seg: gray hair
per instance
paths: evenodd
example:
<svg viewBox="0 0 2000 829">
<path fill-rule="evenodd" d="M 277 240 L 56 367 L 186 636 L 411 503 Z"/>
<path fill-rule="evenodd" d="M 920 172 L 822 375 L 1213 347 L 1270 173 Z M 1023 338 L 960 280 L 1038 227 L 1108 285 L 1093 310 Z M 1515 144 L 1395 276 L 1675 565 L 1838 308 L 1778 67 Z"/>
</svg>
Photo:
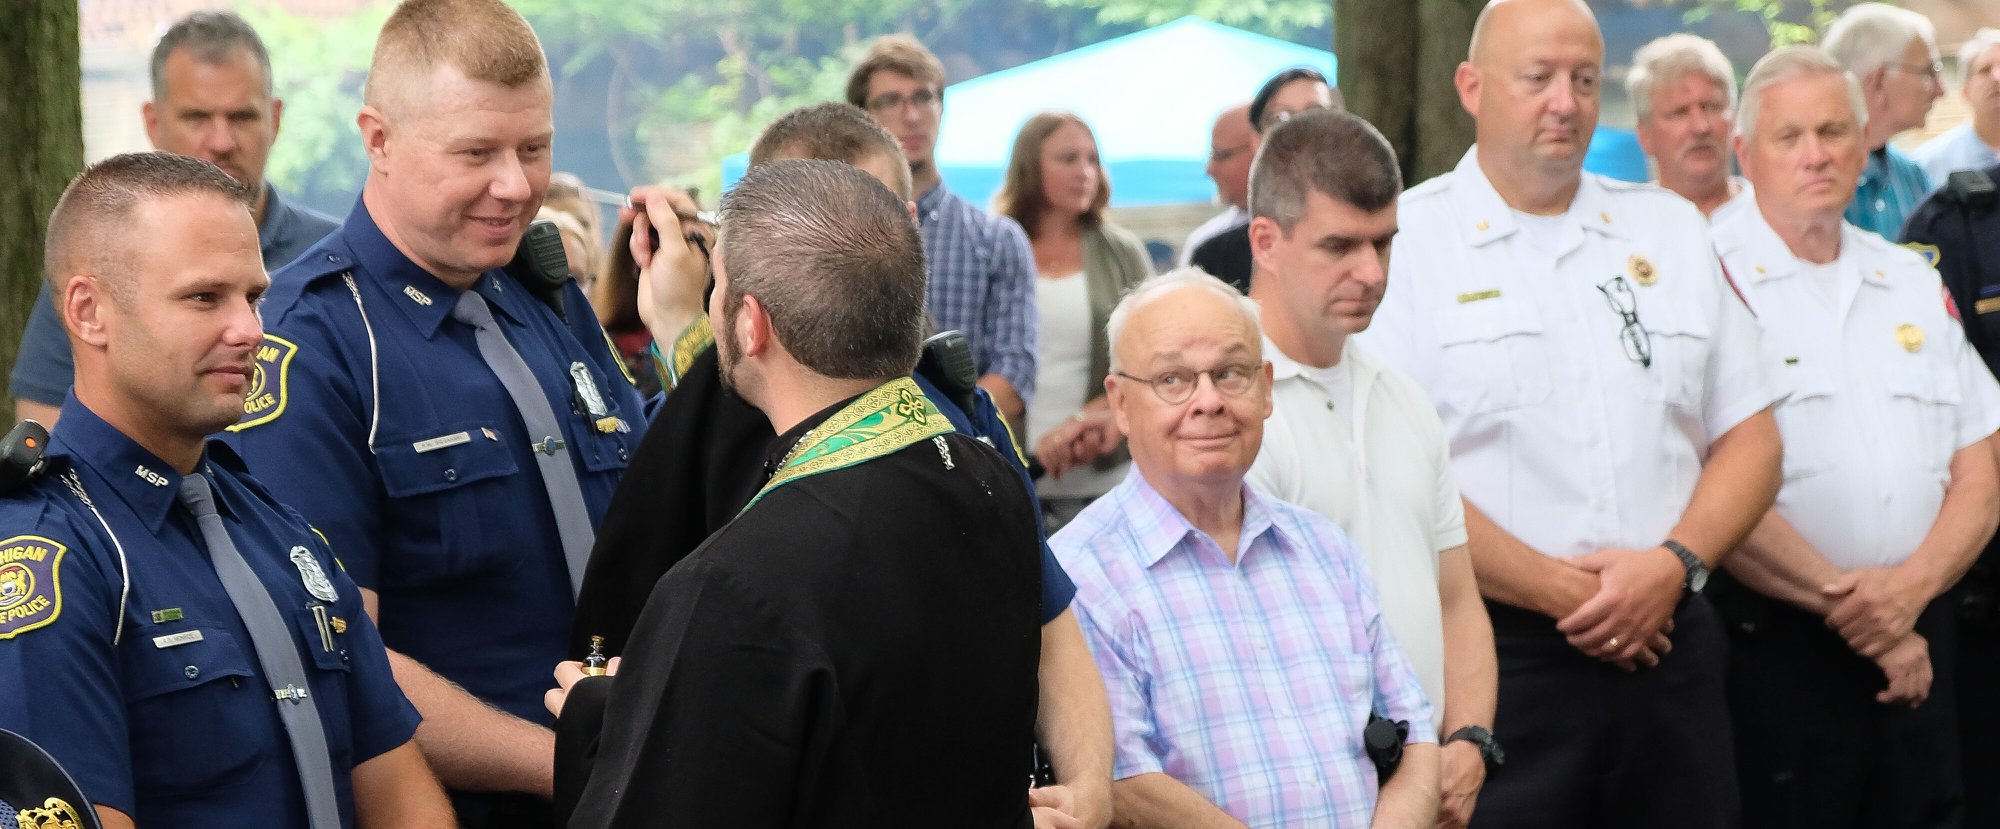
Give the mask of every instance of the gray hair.
<svg viewBox="0 0 2000 829">
<path fill-rule="evenodd" d="M 263 75 L 264 96 L 267 100 L 273 97 L 273 80 L 268 52 L 259 35 L 243 18 L 231 11 L 198 11 L 175 22 L 160 38 L 151 55 L 151 75 L 152 93 L 155 101 L 165 100 L 166 92 L 164 72 L 167 60 L 174 51 L 184 47 L 195 60 L 204 64 L 219 65 L 228 63 L 245 51 L 255 60 Z"/>
<path fill-rule="evenodd" d="M 2000 46 L 2000 29 L 1987 27 L 1979 29 L 1961 46 L 1956 54 L 1957 62 L 1962 78 L 1969 77 L 1972 71 L 1972 66 L 1983 53 L 1996 46 Z"/>
<path fill-rule="evenodd" d="M 1650 116 L 1653 108 L 1653 93 L 1660 84 L 1675 82 L 1688 73 L 1700 73 L 1726 91 L 1727 106 L 1733 109 L 1737 103 L 1738 91 L 1731 63 L 1714 42 L 1702 37 L 1684 33 L 1675 33 L 1658 38 L 1641 47 L 1633 56 L 1631 69 L 1625 78 L 1625 85 L 1638 118 L 1642 120 Z"/>
<path fill-rule="evenodd" d="M 1736 121 L 1737 134 L 1747 138 L 1753 135 L 1763 92 L 1774 85 L 1804 76 L 1822 74 L 1837 74 L 1844 79 L 1857 130 L 1865 129 L 1868 118 L 1865 96 L 1855 74 L 1845 69 L 1819 48 L 1808 45 L 1793 45 L 1770 52 L 1754 65 L 1745 81 Z"/>
<path fill-rule="evenodd" d="M 1259 306 L 1232 286 L 1196 267 L 1187 266 L 1147 278 L 1125 294 L 1111 312 L 1106 323 L 1107 341 L 1110 345 L 1109 366 L 1113 373 L 1121 370 L 1118 345 L 1128 318 L 1139 309 L 1182 288 L 1195 287 L 1207 289 L 1231 301 L 1233 307 L 1243 315 L 1253 332 L 1261 332 Z M 1262 346 L 1260 341 L 1252 345 Z"/>
<path fill-rule="evenodd" d="M 1921 40 L 1935 57 L 1935 27 L 1927 17 L 1916 12 L 1878 2 L 1857 4 L 1844 12 L 1829 25 L 1821 41 L 1825 54 L 1840 66 L 1859 78 L 1900 59 L 1912 40 Z"/>
</svg>

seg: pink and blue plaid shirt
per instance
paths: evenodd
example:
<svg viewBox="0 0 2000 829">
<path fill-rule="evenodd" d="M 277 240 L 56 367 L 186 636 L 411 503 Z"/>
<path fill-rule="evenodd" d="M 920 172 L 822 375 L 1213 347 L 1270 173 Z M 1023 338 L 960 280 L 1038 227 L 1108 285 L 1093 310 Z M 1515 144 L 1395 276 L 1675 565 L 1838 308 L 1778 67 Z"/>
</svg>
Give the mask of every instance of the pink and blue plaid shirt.
<svg viewBox="0 0 2000 829">
<path fill-rule="evenodd" d="M 1237 559 L 1233 564 L 1210 537 L 1192 527 L 1134 468 L 1126 480 L 1086 509 L 1049 542 L 1078 587 L 1073 606 L 1108 690 L 1115 736 L 1114 780 L 1152 772 L 1166 773 L 1251 827 L 1369 827 L 1379 785 L 1361 737 L 1371 711 L 1412 724 L 1408 742 L 1436 742 L 1431 716 L 1413 669 L 1386 629 L 1361 554 L 1345 534 L 1323 516 L 1261 495 L 1247 484 Z"/>
</svg>

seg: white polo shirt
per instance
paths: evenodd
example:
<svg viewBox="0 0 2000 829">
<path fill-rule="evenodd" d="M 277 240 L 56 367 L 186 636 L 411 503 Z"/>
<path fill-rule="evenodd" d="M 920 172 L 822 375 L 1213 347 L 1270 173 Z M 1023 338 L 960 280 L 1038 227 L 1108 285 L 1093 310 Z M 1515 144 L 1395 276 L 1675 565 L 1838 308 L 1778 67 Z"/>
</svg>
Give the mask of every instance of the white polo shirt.
<svg viewBox="0 0 2000 829">
<path fill-rule="evenodd" d="M 1644 548 L 1659 544 L 1686 510 L 1711 442 L 1774 401 L 1759 364 L 1757 325 L 1721 275 L 1704 218 L 1689 202 L 1656 186 L 1625 184 L 1584 172 L 1570 208 L 1549 231 L 1550 251 L 1542 250 L 1478 169 L 1474 147 L 1453 171 L 1411 189 L 1400 199 L 1398 236 L 1383 305 L 1360 340 L 1388 363 L 1406 371 L 1435 401 L 1464 496 L 1503 528 L 1546 555 L 1570 559 L 1605 547 Z M 1623 277 L 1650 348 L 1650 366 L 1632 359 L 1620 338 L 1626 323 L 1597 286 L 1609 285 Z"/>
<path fill-rule="evenodd" d="M 1444 638 L 1438 582 L 1438 553 L 1467 543 L 1463 511 L 1442 429 L 1429 399 L 1415 383 L 1350 340 L 1337 367 L 1347 377 L 1335 383 L 1327 371 L 1299 364 L 1266 339 L 1263 352 L 1274 368 L 1274 412 L 1266 422 L 1262 447 L 1247 479 L 1258 490 L 1329 517 L 1360 545 L 1377 586 L 1383 618 L 1415 669 L 1432 711 L 1434 728 L 1442 725 L 1444 702 Z"/>
<path fill-rule="evenodd" d="M 1950 314 L 1939 275 L 1919 255 L 1843 222 L 1839 256 L 1828 274 L 1831 292 L 1815 278 L 1815 267 L 1798 259 L 1754 207 L 1715 227 L 1716 246 L 1755 313 L 1763 334 L 1762 357 L 1772 383 L 1789 395 L 1775 411 L 1784 440 L 1784 481 L 1775 506 L 1813 548 L 1842 570 L 1896 565 L 1908 557 L 1931 529 L 1942 503 L 1953 454 L 2000 429 L 2000 389 Z"/>
</svg>

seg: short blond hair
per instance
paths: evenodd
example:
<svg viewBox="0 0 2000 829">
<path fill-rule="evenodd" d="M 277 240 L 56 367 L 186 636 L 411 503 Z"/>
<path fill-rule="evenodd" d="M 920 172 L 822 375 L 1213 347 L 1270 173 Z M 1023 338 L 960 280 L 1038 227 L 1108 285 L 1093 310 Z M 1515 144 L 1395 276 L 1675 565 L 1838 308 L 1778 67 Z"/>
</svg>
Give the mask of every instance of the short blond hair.
<svg viewBox="0 0 2000 829">
<path fill-rule="evenodd" d="M 511 89 L 537 81 L 550 84 L 547 62 L 537 36 L 521 16 L 501 0 L 403 0 L 387 19 L 379 35 L 364 90 L 364 102 L 385 113 L 406 101 L 411 82 L 423 79 L 440 66 L 452 66 L 473 80 L 496 84 Z"/>
</svg>

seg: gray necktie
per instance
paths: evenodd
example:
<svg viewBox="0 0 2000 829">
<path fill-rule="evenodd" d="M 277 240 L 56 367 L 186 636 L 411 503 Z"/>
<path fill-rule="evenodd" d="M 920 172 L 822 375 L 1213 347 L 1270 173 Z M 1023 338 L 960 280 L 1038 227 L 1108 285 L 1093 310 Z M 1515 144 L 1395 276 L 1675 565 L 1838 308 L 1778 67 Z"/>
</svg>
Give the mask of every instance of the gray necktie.
<svg viewBox="0 0 2000 829">
<path fill-rule="evenodd" d="M 453 318 L 476 329 L 476 341 L 482 358 L 505 387 L 530 436 L 533 452 L 556 522 L 570 576 L 573 598 L 578 594 L 594 539 L 594 531 L 572 460 L 566 451 L 561 424 L 535 375 L 495 322 L 487 303 L 475 288 L 462 292 L 452 312 Z"/>
<path fill-rule="evenodd" d="M 303 786 L 310 829 L 340 829 L 339 809 L 325 732 L 309 687 L 291 624 L 287 623 L 272 597 L 236 548 L 217 512 L 208 480 L 198 472 L 183 478 L 178 498 L 196 519 L 216 573 L 249 634 L 254 651 L 274 694 Z"/>
</svg>

